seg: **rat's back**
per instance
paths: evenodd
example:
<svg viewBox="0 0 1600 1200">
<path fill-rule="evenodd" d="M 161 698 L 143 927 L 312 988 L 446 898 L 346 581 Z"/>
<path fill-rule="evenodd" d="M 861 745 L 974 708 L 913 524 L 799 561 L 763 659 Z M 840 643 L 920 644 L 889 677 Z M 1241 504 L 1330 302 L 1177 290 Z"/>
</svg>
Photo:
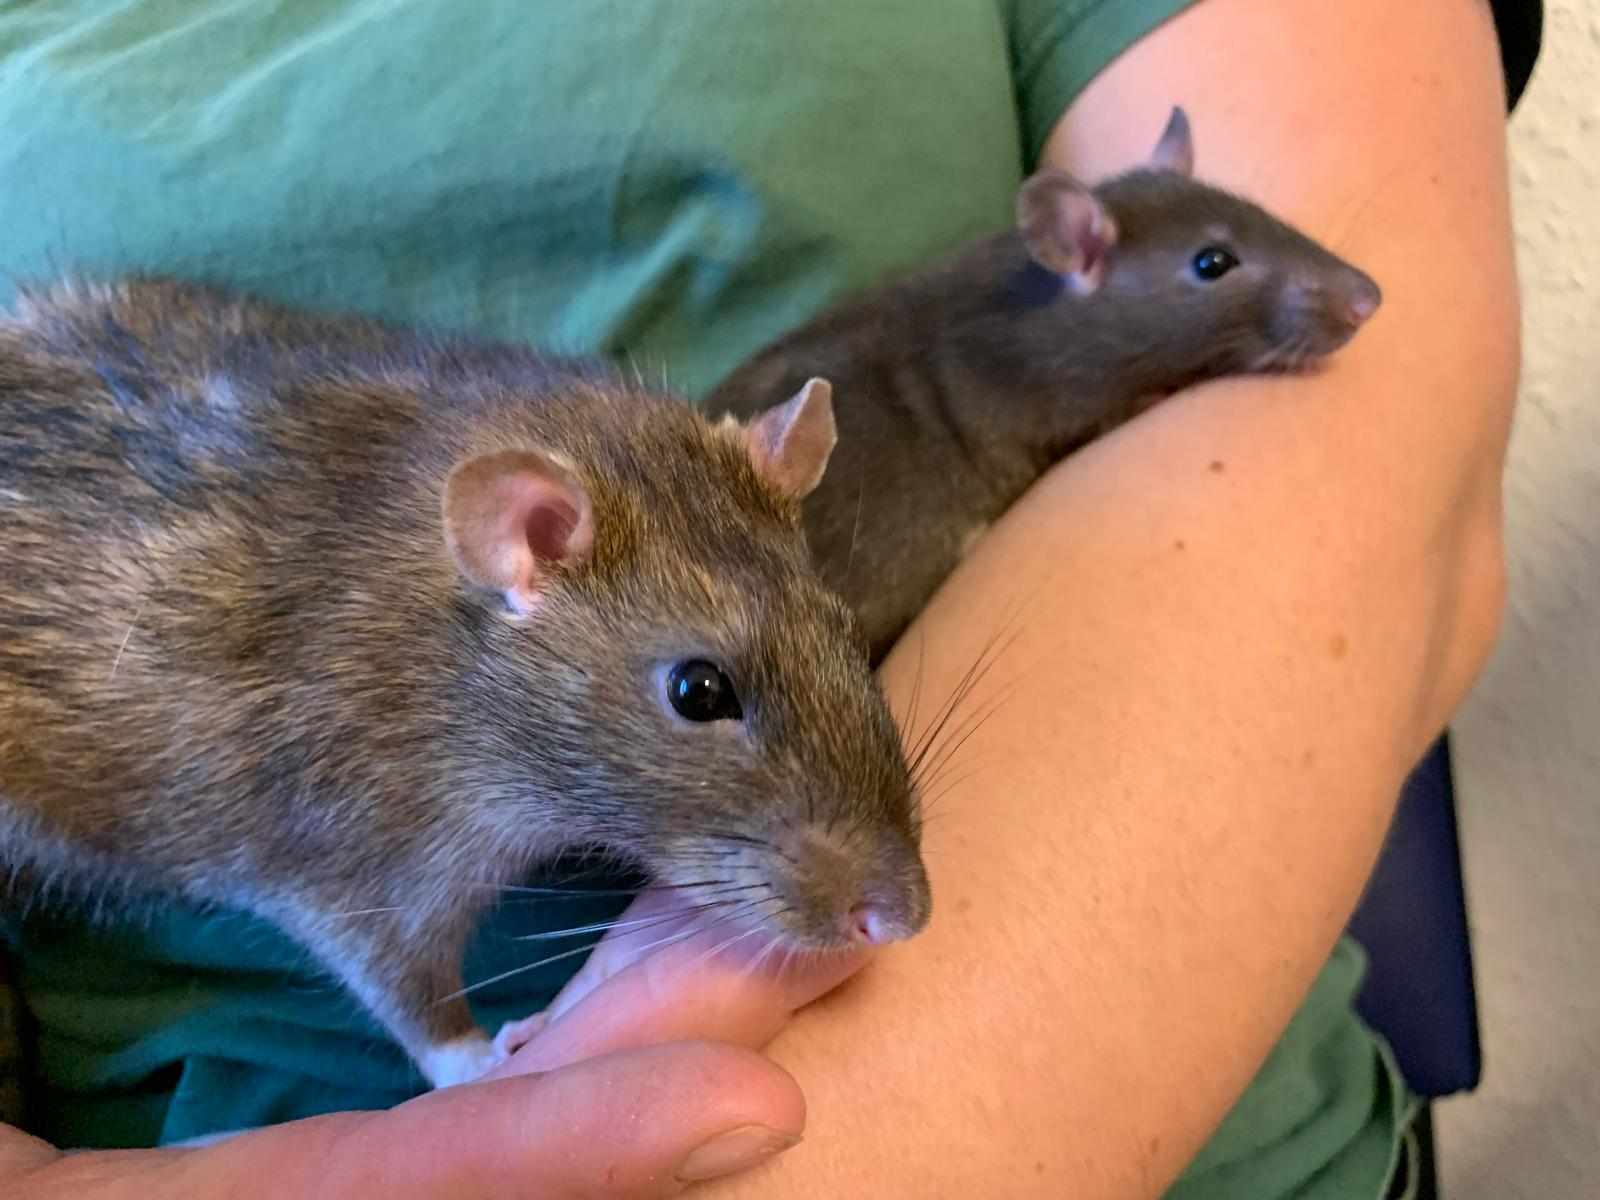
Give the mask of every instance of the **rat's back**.
<svg viewBox="0 0 1600 1200">
<path fill-rule="evenodd" d="M 273 352 L 273 313 L 211 289 L 155 280 L 108 284 L 69 283 L 26 296 L 0 325 L 0 550 L 7 565 L 0 586 L 0 858 L 53 872 L 43 846 L 56 831 L 107 850 L 140 837 L 129 814 L 151 809 L 163 793 L 204 779 L 205 745 L 219 743 L 235 709 L 217 687 L 219 662 L 235 661 L 251 640 L 272 636 L 262 605 L 285 610 L 299 600 L 273 573 L 286 551 L 314 557 L 320 540 L 315 513 L 326 508 L 326 485 L 308 465 L 325 457 L 297 444 L 283 399 L 313 366 L 308 356 Z M 405 417 L 395 410 L 372 415 L 371 438 Z M 203 809 L 206 789 L 196 788 L 190 803 Z M 324 413 L 321 437 L 334 428 Z"/>
<path fill-rule="evenodd" d="M 239 516 L 262 491 L 318 463 L 309 439 L 328 438 L 330 452 L 364 434 L 364 447 L 405 425 L 409 416 L 402 404 L 366 405 L 357 422 L 351 405 L 292 403 L 305 383 L 333 371 L 331 349 L 344 339 L 351 363 L 382 348 L 381 331 L 358 322 L 329 322 L 321 338 L 311 322 L 214 289 L 156 279 L 105 284 L 66 283 L 23 299 L 0 329 L 0 484 L 9 503 L 0 516 L 9 538 L 30 527 L 89 536 L 136 536 L 139 527 L 208 515 L 220 521 Z M 29 561 L 43 567 L 48 547 L 33 546 Z"/>
<path fill-rule="evenodd" d="M 326 728 L 291 714 L 327 710 L 314 691 L 372 692 L 358 677 L 377 668 L 373 646 L 418 645 L 422 624 L 452 585 L 445 555 L 418 553 L 436 539 L 438 483 L 471 440 L 540 422 L 538 397 L 586 370 L 510 348 L 467 345 L 349 317 L 322 319 L 205 286 L 159 278 L 66 285 L 26 297 L 0 326 L 0 642 L 0 860 L 37 858 L 39 830 L 64 830 L 79 848 L 164 841 L 170 831 L 146 816 L 183 811 L 239 834 L 240 813 L 222 813 L 218 781 L 263 773 L 263 762 L 239 762 L 239 747 L 280 758 L 285 804 L 312 763 L 326 763 Z M 303 680 L 293 699 L 278 695 L 284 678 Z M 21 853 L 18 820 L 28 821 L 29 854 Z"/>
</svg>

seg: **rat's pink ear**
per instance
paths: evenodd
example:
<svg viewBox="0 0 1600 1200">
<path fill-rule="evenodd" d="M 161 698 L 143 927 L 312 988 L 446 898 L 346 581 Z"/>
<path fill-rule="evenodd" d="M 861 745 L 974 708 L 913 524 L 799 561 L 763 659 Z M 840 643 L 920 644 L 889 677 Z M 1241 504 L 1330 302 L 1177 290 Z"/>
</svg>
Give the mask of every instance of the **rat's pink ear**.
<svg viewBox="0 0 1600 1200">
<path fill-rule="evenodd" d="M 812 378 L 790 399 L 765 411 L 743 429 L 752 461 L 758 474 L 779 491 L 797 500 L 804 499 L 820 482 L 837 439 L 830 382 L 821 378 Z"/>
<path fill-rule="evenodd" d="M 472 583 L 501 592 L 515 611 L 525 614 L 533 610 L 548 584 L 552 567 L 575 564 L 585 558 L 593 546 L 593 516 L 588 493 L 570 469 L 551 456 L 536 450 L 510 450 L 480 455 L 457 464 L 446 481 L 442 502 L 445 541 L 460 572 Z"/>
<path fill-rule="evenodd" d="M 1193 174 L 1194 152 L 1190 125 L 1185 111 L 1179 106 L 1174 106 L 1168 122 L 1151 156 L 1149 166 L 1156 169 L 1173 171 L 1187 177 Z"/>
<path fill-rule="evenodd" d="M 1092 190 L 1063 172 L 1047 169 L 1038 171 L 1024 182 L 1017 196 L 1017 225 L 1029 254 L 1038 263 L 1063 278 L 1078 294 L 1086 294 L 1098 288 L 1104 277 L 1108 252 L 1116 243 L 1118 232 L 1115 222 Z"/>
</svg>

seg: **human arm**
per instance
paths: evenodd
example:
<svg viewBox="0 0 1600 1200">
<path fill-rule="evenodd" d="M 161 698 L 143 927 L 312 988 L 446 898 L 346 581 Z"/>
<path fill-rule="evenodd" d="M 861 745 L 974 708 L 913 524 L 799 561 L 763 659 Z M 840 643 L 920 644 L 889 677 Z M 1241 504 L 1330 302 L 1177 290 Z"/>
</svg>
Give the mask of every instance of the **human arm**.
<svg viewBox="0 0 1600 1200">
<path fill-rule="evenodd" d="M 1502 601 L 1500 474 L 1517 378 L 1517 303 L 1505 185 L 1503 106 L 1490 14 L 1475 0 L 1325 5 L 1205 0 L 1124 54 L 1065 113 L 1048 155 L 1090 177 L 1137 160 L 1173 102 L 1190 112 L 1204 178 L 1246 191 L 1375 275 L 1386 293 L 1380 315 L 1322 376 L 1220 383 L 1173 400 L 1054 470 L 979 544 L 886 664 L 885 678 L 902 711 L 919 669 L 923 698 L 946 695 L 1020 601 L 1026 601 L 976 700 L 1005 693 L 1003 707 L 963 746 L 954 775 L 976 772 L 937 801 L 925 840 L 936 905 L 932 927 L 792 1025 L 771 1048 L 808 1089 L 812 1135 L 776 1169 L 709 1189 L 730 1196 L 1159 1196 L 1189 1161 L 1254 1075 L 1342 931 L 1375 858 L 1404 777 L 1465 693 L 1492 644 Z"/>
</svg>

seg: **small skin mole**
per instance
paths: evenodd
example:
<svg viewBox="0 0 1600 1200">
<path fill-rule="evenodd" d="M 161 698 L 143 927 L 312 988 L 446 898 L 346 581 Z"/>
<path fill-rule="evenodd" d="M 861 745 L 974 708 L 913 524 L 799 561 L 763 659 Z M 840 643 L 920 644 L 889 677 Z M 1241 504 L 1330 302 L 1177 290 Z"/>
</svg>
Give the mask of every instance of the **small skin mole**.
<svg viewBox="0 0 1600 1200">
<path fill-rule="evenodd" d="M 1037 1175 L 1043 1175 L 1046 1171 L 1046 1164 L 1041 1161 L 1036 1161 L 1034 1165 L 1034 1170 Z"/>
<path fill-rule="evenodd" d="M 1223 473 L 1225 469 L 1225 463 L 1221 460 L 1212 460 L 1209 465 L 1209 470 L 1213 473 Z"/>
<path fill-rule="evenodd" d="M 973 903 L 970 897 L 963 896 L 955 903 L 955 910 L 959 913 L 965 913 L 970 911 L 973 907 Z"/>
<path fill-rule="evenodd" d="M 1314 750 L 1308 748 L 1302 754 L 1300 760 L 1300 764 L 1303 769 L 1309 769 L 1316 763 L 1316 755 Z"/>
<path fill-rule="evenodd" d="M 1336 660 L 1343 659 L 1348 651 L 1348 639 L 1342 634 L 1335 634 L 1329 641 L 1329 651 L 1332 658 Z"/>
<path fill-rule="evenodd" d="M 1180 552 L 1186 550 L 1186 542 L 1182 539 L 1176 539 L 1173 545 L 1174 550 Z"/>
</svg>

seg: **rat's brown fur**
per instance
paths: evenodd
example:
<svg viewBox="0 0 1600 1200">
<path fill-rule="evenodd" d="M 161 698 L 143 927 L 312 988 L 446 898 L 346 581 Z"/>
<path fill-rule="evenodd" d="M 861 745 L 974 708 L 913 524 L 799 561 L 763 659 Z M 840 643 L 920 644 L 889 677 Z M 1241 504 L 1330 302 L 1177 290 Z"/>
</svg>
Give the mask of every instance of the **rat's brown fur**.
<svg viewBox="0 0 1600 1200">
<path fill-rule="evenodd" d="M 198 284 L 148 279 L 62 286 L 27 298 L 0 332 L 0 863 L 18 879 L 85 899 L 171 893 L 253 910 L 279 923 L 345 980 L 414 1055 L 473 1032 L 459 989 L 464 942 L 483 907 L 537 858 L 570 843 L 604 843 L 672 881 L 757 884 L 749 914 L 798 945 L 837 945 L 841 910 L 869 898 L 908 934 L 928 915 L 915 800 L 897 737 L 849 610 L 811 572 L 794 502 L 759 475 L 738 427 L 711 425 L 676 399 L 647 393 L 597 365 L 286 310 Z M 572 462 L 594 505 L 593 554 L 557 577 L 536 614 L 521 618 L 462 578 L 441 536 L 440 490 L 452 466 L 473 455 L 530 445 Z M 696 656 L 720 662 L 737 684 L 746 720 L 695 725 L 676 717 L 660 696 L 660 665 Z"/>
</svg>

